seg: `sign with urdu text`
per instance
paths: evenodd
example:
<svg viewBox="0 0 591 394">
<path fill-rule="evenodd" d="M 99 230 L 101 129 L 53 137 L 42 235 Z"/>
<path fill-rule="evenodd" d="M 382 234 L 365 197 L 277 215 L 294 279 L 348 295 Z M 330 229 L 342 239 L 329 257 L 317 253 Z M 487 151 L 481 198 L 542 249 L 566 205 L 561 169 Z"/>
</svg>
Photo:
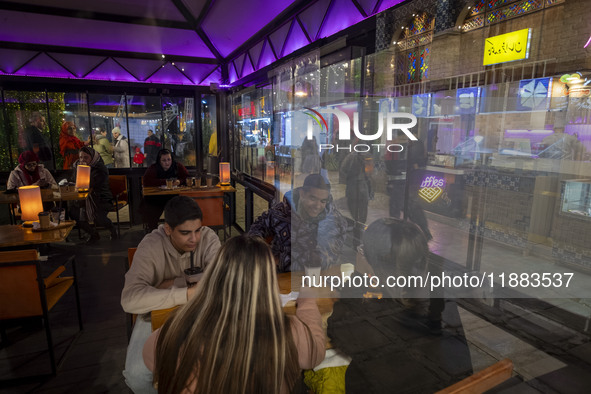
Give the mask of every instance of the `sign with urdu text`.
<svg viewBox="0 0 591 394">
<path fill-rule="evenodd" d="M 531 35 L 531 29 L 528 28 L 508 33 L 487 38 L 485 41 L 483 65 L 489 65 L 525 59 L 529 58 L 529 51 Z"/>
</svg>

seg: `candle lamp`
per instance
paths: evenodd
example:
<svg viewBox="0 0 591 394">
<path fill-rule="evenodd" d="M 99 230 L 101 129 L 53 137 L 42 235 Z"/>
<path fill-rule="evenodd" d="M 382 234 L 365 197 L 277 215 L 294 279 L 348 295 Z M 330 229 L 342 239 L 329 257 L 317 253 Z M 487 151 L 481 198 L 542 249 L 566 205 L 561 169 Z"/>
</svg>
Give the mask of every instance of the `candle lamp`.
<svg viewBox="0 0 591 394">
<path fill-rule="evenodd" d="M 76 183 L 76 187 L 79 192 L 87 192 L 89 188 L 90 180 L 91 167 L 84 165 L 77 165 Z"/>
<path fill-rule="evenodd" d="M 221 162 L 220 161 L 219 166 L 220 185 L 226 186 L 230 185 L 230 163 L 228 162 Z"/>
<path fill-rule="evenodd" d="M 39 213 L 43 211 L 41 192 L 39 186 L 24 186 L 18 188 L 19 199 L 21 210 L 21 219 L 26 222 L 22 224 L 26 227 L 32 227 L 32 221 L 37 221 Z"/>
</svg>

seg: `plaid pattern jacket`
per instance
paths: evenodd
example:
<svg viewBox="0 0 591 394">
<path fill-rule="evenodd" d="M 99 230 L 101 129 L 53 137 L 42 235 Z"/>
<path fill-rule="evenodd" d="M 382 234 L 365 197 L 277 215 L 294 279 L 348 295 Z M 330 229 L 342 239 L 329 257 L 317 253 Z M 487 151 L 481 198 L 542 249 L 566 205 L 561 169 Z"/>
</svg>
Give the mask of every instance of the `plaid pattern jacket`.
<svg viewBox="0 0 591 394">
<path fill-rule="evenodd" d="M 303 270 L 306 265 L 321 265 L 324 270 L 329 266 L 337 263 L 344 244 L 347 227 L 347 222 L 330 200 L 327 204 L 325 211 L 314 221 L 303 220 L 296 209 L 299 200 L 300 188 L 286 194 L 282 202 L 275 204 L 272 208 L 265 212 L 254 222 L 249 231 L 250 235 L 259 236 L 271 242 L 271 247 L 277 262 L 279 272 L 285 272 Z"/>
</svg>

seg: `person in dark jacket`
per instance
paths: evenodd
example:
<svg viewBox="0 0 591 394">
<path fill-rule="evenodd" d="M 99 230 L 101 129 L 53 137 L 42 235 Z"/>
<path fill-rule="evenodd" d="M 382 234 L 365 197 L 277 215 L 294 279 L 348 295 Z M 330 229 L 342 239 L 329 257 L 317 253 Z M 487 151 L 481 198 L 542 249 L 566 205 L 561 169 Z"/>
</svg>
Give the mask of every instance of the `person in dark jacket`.
<svg viewBox="0 0 591 394">
<path fill-rule="evenodd" d="M 100 236 L 96 229 L 96 225 L 107 228 L 111 234 L 111 239 L 117 239 L 117 232 L 111 221 L 107 216 L 109 210 L 113 204 L 113 199 L 109 185 L 109 173 L 99 153 L 90 147 L 86 146 L 81 149 L 79 153 L 79 159 L 73 165 L 75 178 L 78 165 L 87 165 L 91 167 L 90 186 L 91 191 L 85 202 L 74 204 L 70 210 L 70 216 L 77 221 L 80 228 L 91 236 L 85 243 L 91 244 L 99 240 Z M 95 226 L 91 225 L 92 221 Z"/>
<path fill-rule="evenodd" d="M 42 132 L 46 126 L 46 121 L 44 116 L 39 112 L 33 112 L 30 117 L 29 120 L 30 125 L 24 130 L 24 150 L 36 153 L 39 158 L 40 163 L 43 164 L 46 169 L 54 169 L 53 158 L 49 142 L 43 135 Z"/>
<path fill-rule="evenodd" d="M 320 174 L 311 174 L 306 178 L 302 187 L 286 194 L 282 202 L 276 204 L 268 211 L 263 213 L 253 224 L 249 230 L 249 234 L 258 236 L 271 241 L 271 247 L 277 263 L 279 272 L 285 272 L 303 270 L 306 265 L 315 266 L 321 266 L 323 270 L 337 263 L 343 248 L 347 226 L 346 220 L 332 203 L 330 193 L 330 186 Z"/>
<path fill-rule="evenodd" d="M 410 141 L 406 140 L 398 142 L 405 147 L 401 152 L 387 152 L 384 157 L 388 180 L 387 189 L 390 197 L 389 202 L 389 213 L 390 217 L 400 217 L 400 213 L 405 210 L 405 197 L 408 196 L 408 202 L 406 203 L 407 217 L 419 226 L 429 241 L 433 238 L 428 226 L 428 222 L 425 214 L 419 202 L 418 191 L 420 187 L 421 181 L 420 177 L 422 173 L 420 169 L 425 167 L 427 161 L 427 157 L 424 146 L 422 141 Z"/>
<path fill-rule="evenodd" d="M 351 152 L 341 163 L 340 170 L 341 178 L 345 180 L 346 184 L 346 198 L 350 214 L 355 222 L 353 242 L 358 245 L 367 219 L 369 202 L 373 193 L 371 185 L 371 181 L 365 169 L 366 164 L 365 160 L 367 156 L 358 152 Z"/>
<path fill-rule="evenodd" d="M 145 163 L 147 167 L 151 166 L 153 164 L 157 161 L 157 155 L 161 148 L 161 143 L 158 137 L 154 134 L 152 130 L 147 131 L 148 136 L 145 140 L 144 145 Z"/>
<path fill-rule="evenodd" d="M 167 179 L 174 179 L 173 186 L 185 185 L 188 174 L 188 170 L 180 163 L 175 161 L 170 151 L 166 149 L 161 149 L 158 153 L 156 159 L 156 163 L 152 164 L 146 171 L 143 178 L 143 186 L 151 187 L 164 186 Z M 157 196 L 145 196 L 142 201 L 140 206 L 142 213 L 143 221 L 147 234 L 157 228 L 159 219 L 167 202 L 175 196 L 173 195 L 161 195 Z"/>
</svg>

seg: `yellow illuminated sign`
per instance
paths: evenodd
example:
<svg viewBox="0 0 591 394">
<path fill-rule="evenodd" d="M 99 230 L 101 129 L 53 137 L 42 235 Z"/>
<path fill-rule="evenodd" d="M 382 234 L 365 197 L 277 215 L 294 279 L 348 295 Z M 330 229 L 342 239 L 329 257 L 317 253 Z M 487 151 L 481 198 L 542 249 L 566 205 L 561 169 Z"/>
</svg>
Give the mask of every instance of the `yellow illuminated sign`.
<svg viewBox="0 0 591 394">
<path fill-rule="evenodd" d="M 496 36 L 490 37 L 485 40 L 483 65 L 489 65 L 525 59 L 527 59 L 529 55 L 529 51 L 531 34 L 531 29 L 528 28 Z"/>
</svg>

